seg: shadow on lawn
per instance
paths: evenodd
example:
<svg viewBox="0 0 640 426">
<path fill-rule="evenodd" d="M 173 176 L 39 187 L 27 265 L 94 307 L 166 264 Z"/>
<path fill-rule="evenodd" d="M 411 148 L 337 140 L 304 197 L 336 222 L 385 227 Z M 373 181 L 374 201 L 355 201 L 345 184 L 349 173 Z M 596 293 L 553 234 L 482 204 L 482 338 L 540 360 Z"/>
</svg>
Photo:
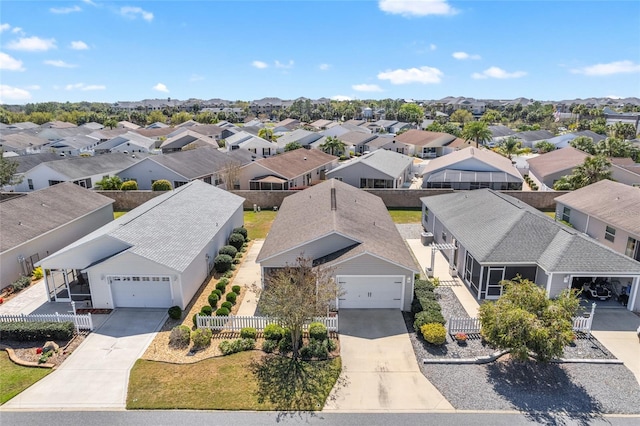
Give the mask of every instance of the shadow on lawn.
<svg viewBox="0 0 640 426">
<path fill-rule="evenodd" d="M 255 377 L 258 385 L 257 396 L 260 403 L 268 402 L 273 405 L 278 412 L 277 420 L 281 420 L 287 417 L 301 416 L 305 414 L 312 417 L 319 417 L 317 412 L 323 409 L 326 399 L 334 384 L 330 377 L 331 361 L 308 361 L 296 360 L 286 357 L 272 354 L 264 357 L 259 361 L 254 362 L 251 366 L 251 370 Z M 337 380 L 336 386 L 340 385 L 341 379 Z M 325 363 L 323 367 L 316 363 Z"/>
<path fill-rule="evenodd" d="M 566 424 L 565 418 L 572 424 L 589 425 L 595 420 L 602 420 L 600 403 L 593 398 L 583 387 L 574 383 L 569 375 L 557 364 L 544 364 L 533 361 L 519 362 L 512 360 L 508 360 L 504 362 L 496 362 L 488 365 L 488 382 L 493 386 L 494 390 L 512 404 L 526 416 L 536 423 L 550 425 Z"/>
</svg>

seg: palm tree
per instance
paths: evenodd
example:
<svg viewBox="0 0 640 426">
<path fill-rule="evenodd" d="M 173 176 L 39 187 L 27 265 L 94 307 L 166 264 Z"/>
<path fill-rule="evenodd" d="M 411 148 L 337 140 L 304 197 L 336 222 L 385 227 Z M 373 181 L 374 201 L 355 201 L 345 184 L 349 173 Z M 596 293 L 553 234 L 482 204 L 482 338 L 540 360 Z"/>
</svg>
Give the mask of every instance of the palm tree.
<svg viewBox="0 0 640 426">
<path fill-rule="evenodd" d="M 262 138 L 269 141 L 272 141 L 273 135 L 273 129 L 269 127 L 264 127 L 260 129 L 258 133 L 258 137 Z"/>
<path fill-rule="evenodd" d="M 499 144 L 498 148 L 498 152 L 506 157 L 510 160 L 512 160 L 512 156 L 519 153 L 521 146 L 521 141 L 516 137 L 511 136 L 506 138 Z"/>
<path fill-rule="evenodd" d="M 583 163 L 575 168 L 570 178 L 573 185 L 573 189 L 578 189 L 599 181 L 606 179 L 611 179 L 612 172 L 610 171 L 611 163 L 606 157 L 599 155 L 587 157 Z"/>
<path fill-rule="evenodd" d="M 466 141 L 474 140 L 476 144 L 476 148 L 478 148 L 480 143 L 485 143 L 492 139 L 493 135 L 488 127 L 487 123 L 479 121 L 465 123 L 462 134 Z"/>
<path fill-rule="evenodd" d="M 346 147 L 346 144 L 337 138 L 332 136 L 326 138 L 324 143 L 319 146 L 321 150 L 332 155 L 341 155 L 344 151 Z"/>
</svg>

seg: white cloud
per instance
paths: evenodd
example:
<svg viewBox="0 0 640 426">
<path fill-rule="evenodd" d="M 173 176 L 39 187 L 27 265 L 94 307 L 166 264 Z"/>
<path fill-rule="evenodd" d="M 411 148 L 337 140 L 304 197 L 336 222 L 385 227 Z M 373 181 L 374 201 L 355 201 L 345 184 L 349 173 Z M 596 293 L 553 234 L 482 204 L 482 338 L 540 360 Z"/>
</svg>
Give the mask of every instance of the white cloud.
<svg viewBox="0 0 640 426">
<path fill-rule="evenodd" d="M 31 94 L 27 91 L 23 89 L 18 88 L 2 84 L 0 84 L 0 104 L 4 104 L 8 100 L 16 101 L 25 100 L 31 99 Z"/>
<path fill-rule="evenodd" d="M 85 42 L 81 41 L 72 41 L 70 44 L 70 48 L 74 50 L 87 50 L 90 48 L 89 47 Z"/>
<path fill-rule="evenodd" d="M 331 100 L 342 101 L 351 101 L 352 99 L 353 98 L 348 96 L 342 95 L 335 95 L 331 97 Z"/>
<path fill-rule="evenodd" d="M 17 71 L 24 71 L 25 69 L 21 60 L 16 59 L 7 54 L 3 52 L 0 52 L 0 69 L 6 70 Z"/>
<path fill-rule="evenodd" d="M 458 13 L 458 11 L 449 5 L 446 0 L 379 0 L 379 6 L 380 10 L 392 14 L 398 14 L 405 17 L 435 15 L 453 15 Z"/>
<path fill-rule="evenodd" d="M 628 60 L 597 64 L 577 69 L 572 69 L 571 72 L 575 74 L 583 74 L 589 76 L 602 76 L 626 73 L 636 73 L 640 72 L 640 65 Z"/>
<path fill-rule="evenodd" d="M 455 52 L 452 54 L 453 58 L 460 60 L 465 60 L 469 59 L 473 60 L 477 60 L 481 59 L 481 56 L 476 54 L 471 54 L 464 52 Z"/>
<path fill-rule="evenodd" d="M 65 86 L 65 90 L 69 90 L 67 91 L 74 90 L 88 91 L 101 90 L 105 90 L 107 86 L 101 85 L 86 85 L 83 83 L 78 83 L 74 84 L 69 84 Z"/>
<path fill-rule="evenodd" d="M 436 68 L 425 66 L 418 68 L 402 69 L 390 70 L 379 73 L 377 77 L 381 80 L 388 80 L 393 84 L 401 84 L 418 83 L 427 84 L 440 83 L 443 72 Z"/>
<path fill-rule="evenodd" d="M 7 44 L 7 49 L 26 51 L 45 51 L 56 48 L 56 43 L 55 39 L 42 39 L 36 36 L 31 36 L 33 37 L 21 38 L 12 41 Z"/>
<path fill-rule="evenodd" d="M 325 71 L 329 70 L 331 67 L 331 65 L 330 64 L 322 63 L 324 64 L 320 64 L 319 67 L 320 70 Z"/>
<path fill-rule="evenodd" d="M 154 16 L 153 13 L 146 11 L 139 7 L 125 6 L 120 8 L 120 14 L 124 17 L 131 19 L 135 19 L 139 17 L 149 22 L 153 20 Z"/>
<path fill-rule="evenodd" d="M 21 27 L 15 27 L 10 31 L 14 34 L 24 35 L 25 34 Z"/>
<path fill-rule="evenodd" d="M 264 69 L 268 67 L 268 64 L 262 61 L 255 60 L 250 64 L 254 67 L 260 69 Z"/>
<path fill-rule="evenodd" d="M 153 85 L 153 90 L 168 93 L 169 91 L 166 85 L 162 83 L 159 83 L 154 86 Z"/>
<path fill-rule="evenodd" d="M 86 4 L 88 4 L 93 6 L 97 6 L 98 5 L 91 0 L 81 0 Z"/>
<path fill-rule="evenodd" d="M 0 24 L 0 32 L 8 31 L 11 27 L 11 25 L 7 23 L 2 23 L 4 24 Z"/>
<path fill-rule="evenodd" d="M 37 85 L 29 85 L 31 86 L 27 86 L 26 89 L 31 90 L 40 90 L 41 88 L 41 86 Z"/>
<path fill-rule="evenodd" d="M 491 67 L 480 73 L 473 73 L 472 76 L 473 79 L 485 79 L 489 78 L 504 79 L 508 79 L 524 77 L 528 74 L 523 71 L 508 72 L 498 67 Z"/>
<path fill-rule="evenodd" d="M 78 66 L 76 65 L 67 63 L 61 60 L 46 60 L 42 62 L 45 63 L 43 64 L 50 65 L 55 67 L 64 68 L 74 68 Z"/>
<path fill-rule="evenodd" d="M 202 81 L 205 80 L 205 77 L 197 74 L 192 74 L 189 81 L 192 82 Z"/>
<path fill-rule="evenodd" d="M 429 45 L 430 49 L 430 50 L 435 51 L 437 49 L 437 45 L 436 45 L 432 43 L 432 44 Z"/>
<path fill-rule="evenodd" d="M 278 68 L 285 69 L 289 69 L 293 68 L 294 62 L 293 60 L 289 60 L 289 62 L 287 63 L 281 63 L 280 61 L 276 60 L 275 61 L 275 67 Z"/>
<path fill-rule="evenodd" d="M 357 84 L 352 86 L 352 89 L 357 91 L 366 92 L 381 92 L 384 90 L 375 84 Z"/>
<path fill-rule="evenodd" d="M 71 7 L 65 7 L 57 8 L 53 7 L 49 9 L 51 13 L 58 14 L 67 14 L 76 12 L 80 12 L 82 10 L 78 5 Z"/>
</svg>

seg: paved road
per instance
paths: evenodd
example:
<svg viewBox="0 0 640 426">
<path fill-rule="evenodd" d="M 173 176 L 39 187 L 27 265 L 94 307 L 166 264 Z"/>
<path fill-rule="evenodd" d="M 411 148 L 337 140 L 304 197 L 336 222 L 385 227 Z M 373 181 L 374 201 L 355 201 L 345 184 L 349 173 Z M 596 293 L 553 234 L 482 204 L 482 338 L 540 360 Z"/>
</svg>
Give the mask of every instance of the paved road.
<svg viewBox="0 0 640 426">
<path fill-rule="evenodd" d="M 166 319 L 166 309 L 119 309 L 114 311 L 100 328 L 90 334 L 67 360 L 56 370 L 6 403 L 2 408 L 21 409 L 63 409 L 67 408 L 84 409 L 124 409 L 126 400 L 129 372 L 134 363 L 142 354 L 154 337 L 156 332 Z M 11 424 L 4 422 L 4 415 L 0 419 L 0 425 Z"/>
<path fill-rule="evenodd" d="M 63 425 L 108 425 L 112 426 L 133 425 L 175 426 L 181 424 L 201 424 L 247 426 L 285 424 L 360 426 L 393 425 L 429 425 L 450 426 L 473 425 L 511 426 L 538 424 L 535 417 L 517 413 L 466 413 L 444 414 L 412 413 L 378 413 L 374 414 L 344 413 L 300 413 L 291 415 L 268 412 L 155 411 L 121 411 L 99 412 L 95 411 L 79 412 L 64 411 L 46 412 L 0 412 L 0 424 L 16 426 L 44 424 Z M 640 421 L 640 417 L 599 417 L 591 418 L 587 416 L 571 417 L 563 415 L 556 417 L 557 423 L 568 426 L 579 425 L 635 426 Z"/>
</svg>

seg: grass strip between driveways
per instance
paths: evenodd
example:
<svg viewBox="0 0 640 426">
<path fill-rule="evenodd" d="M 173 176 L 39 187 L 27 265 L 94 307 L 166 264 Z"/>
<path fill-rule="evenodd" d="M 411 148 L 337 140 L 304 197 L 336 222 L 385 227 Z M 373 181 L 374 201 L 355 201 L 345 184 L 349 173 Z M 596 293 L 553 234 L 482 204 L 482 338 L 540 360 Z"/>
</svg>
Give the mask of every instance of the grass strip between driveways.
<svg viewBox="0 0 640 426">
<path fill-rule="evenodd" d="M 217 357 L 190 364 L 174 364 L 138 359 L 130 374 L 126 409 L 196 409 L 219 410 L 288 410 L 302 411 L 322 409 L 328 395 L 338 378 L 341 368 L 340 359 L 310 362 L 300 361 L 294 362 L 288 358 L 265 354 L 260 351 L 247 351 L 223 357 Z M 297 368 L 290 368 L 294 363 Z"/>
<path fill-rule="evenodd" d="M 0 354 L 0 404 L 3 404 L 18 394 L 50 373 L 53 370 L 46 368 L 26 367 L 15 364 L 9 358 L 8 354 L 3 350 Z"/>
<path fill-rule="evenodd" d="M 244 211 L 244 226 L 247 230 L 249 238 L 254 239 L 264 239 L 266 236 L 276 216 L 277 212 L 270 210 L 263 210 L 259 212 L 253 212 L 252 210 Z"/>
<path fill-rule="evenodd" d="M 391 217 L 394 223 L 399 224 L 417 223 L 421 223 L 421 219 L 422 211 L 420 208 L 412 209 L 396 209 L 390 208 L 388 210 Z"/>
</svg>

